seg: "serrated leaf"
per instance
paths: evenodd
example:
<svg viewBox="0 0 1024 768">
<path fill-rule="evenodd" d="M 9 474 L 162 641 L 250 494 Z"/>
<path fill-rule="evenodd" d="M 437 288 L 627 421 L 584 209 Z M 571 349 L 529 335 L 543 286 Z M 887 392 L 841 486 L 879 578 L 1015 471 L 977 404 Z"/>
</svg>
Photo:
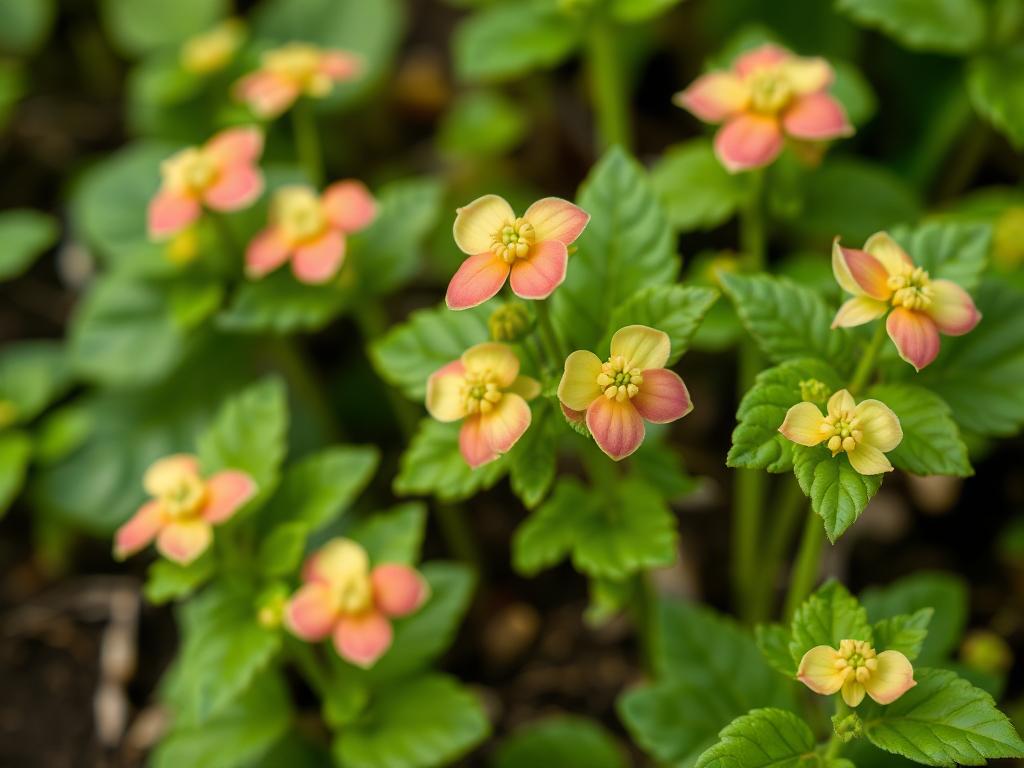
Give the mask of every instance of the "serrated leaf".
<svg viewBox="0 0 1024 768">
<path fill-rule="evenodd" d="M 911 257 L 914 262 L 928 271 L 931 278 L 951 280 L 970 292 L 976 288 L 986 265 L 992 238 L 992 228 L 987 224 L 940 221 L 926 223 L 914 229 L 900 227 L 892 230 L 891 235 Z"/>
<path fill-rule="evenodd" d="M 575 244 L 579 250 L 572 258 L 566 279 L 552 297 L 552 312 L 558 329 L 574 349 L 596 349 L 598 343 L 608 331 L 612 331 L 609 314 L 642 288 L 671 283 L 680 269 L 673 234 L 666 217 L 657 201 L 645 172 L 638 162 L 619 147 L 614 147 L 605 154 L 593 168 L 580 188 L 576 203 L 592 216 L 589 224 Z"/>
<path fill-rule="evenodd" d="M 60 343 L 40 340 L 11 343 L 0 352 L 0 401 L 14 407 L 14 412 L 5 419 L 5 423 L 27 423 L 40 414 L 45 408 L 65 394 L 71 385 L 71 374 L 65 350 Z"/>
<path fill-rule="evenodd" d="M 841 641 L 847 639 L 873 641 L 872 628 L 868 622 L 867 613 L 857 600 L 839 582 L 831 581 L 809 597 L 794 614 L 791 626 L 790 655 L 796 668 L 808 650 L 819 645 L 827 645 L 837 649 Z"/>
<path fill-rule="evenodd" d="M 492 763 L 493 768 L 533 768 L 544 765 L 558 766 L 558 768 L 626 768 L 627 764 L 625 753 L 615 738 L 604 728 L 596 722 L 577 716 L 555 716 L 531 723 L 518 729 L 501 744 Z"/>
<path fill-rule="evenodd" d="M 456 501 L 468 498 L 477 492 L 491 487 L 503 476 L 508 467 L 508 457 L 502 457 L 473 470 L 459 452 L 458 437 L 460 427 L 459 423 L 443 423 L 427 418 L 421 421 L 420 426 L 400 460 L 399 472 L 393 483 L 394 490 L 399 496 L 416 495 L 433 495 L 442 501 Z"/>
<path fill-rule="evenodd" d="M 796 669 L 790 649 L 791 633 L 790 629 L 780 624 L 760 624 L 755 627 L 755 637 L 759 650 L 770 665 L 779 672 L 791 678 L 795 676 Z"/>
<path fill-rule="evenodd" d="M 609 347 L 613 333 L 620 328 L 633 324 L 646 325 L 668 333 L 671 343 L 671 352 L 667 365 L 671 366 L 686 352 L 705 315 L 718 298 L 718 292 L 711 288 L 674 285 L 670 286 L 655 286 L 642 289 L 628 299 L 614 310 L 608 323 L 609 329 L 598 348 L 603 350 Z"/>
<path fill-rule="evenodd" d="M 372 564 L 397 563 L 412 565 L 419 561 L 426 523 L 427 511 L 426 506 L 420 502 L 408 502 L 397 505 L 386 511 L 376 513 L 368 518 L 359 522 L 346 532 L 346 536 L 360 543 L 366 550 Z"/>
<path fill-rule="evenodd" d="M 651 170 L 651 184 L 673 227 L 681 233 L 699 229 L 712 229 L 729 220 L 746 200 L 749 190 L 743 175 L 729 174 L 715 155 L 710 140 L 706 138 L 697 138 L 667 148 Z"/>
<path fill-rule="evenodd" d="M 3 211 L 0 215 L 0 243 L 4 243 L 0 249 L 0 281 L 10 280 L 24 273 L 40 255 L 53 246 L 59 235 L 59 229 L 55 220 L 46 214 L 29 209 Z"/>
<path fill-rule="evenodd" d="M 980 0 L 875 0 L 837 0 L 836 8 L 862 25 L 879 29 L 903 45 L 913 50 L 947 53 L 967 53 L 976 48 L 984 39 L 986 20 L 986 7 Z"/>
<path fill-rule="evenodd" d="M 906 757 L 916 762 L 934 766 L 984 765 L 988 758 L 1024 758 L 1024 745 L 1009 719 L 998 710 L 989 694 L 948 671 L 918 668 L 915 672 L 916 685 L 891 704 L 882 707 L 871 702 L 860 712 L 866 737 L 880 749 Z"/>
<path fill-rule="evenodd" d="M 805 495 L 810 499 L 812 508 L 823 520 L 829 540 L 833 542 L 851 526 L 864 510 L 870 500 L 881 486 L 883 475 L 861 475 L 851 466 L 845 452 L 833 457 L 827 449 L 821 446 L 806 447 L 796 445 L 793 449 L 794 473 Z"/>
<path fill-rule="evenodd" d="M 874 644 L 877 650 L 898 650 L 912 661 L 919 656 L 922 646 L 928 634 L 928 627 L 935 610 L 931 608 L 923 608 L 912 614 L 902 614 L 878 621 L 873 626 Z"/>
<path fill-rule="evenodd" d="M 679 451 L 666 441 L 657 441 L 653 435 L 649 435 L 634 455 L 634 461 L 631 462 L 630 473 L 643 481 L 660 494 L 665 501 L 671 503 L 691 493 L 698 485 L 697 479 L 688 474 Z"/>
<path fill-rule="evenodd" d="M 0 518 L 6 512 L 22 488 L 32 454 L 32 441 L 28 435 L 19 431 L 0 432 Z"/>
<path fill-rule="evenodd" d="M 144 593 L 147 600 L 155 605 L 189 596 L 213 576 L 215 569 L 215 561 L 212 553 L 208 552 L 188 565 L 181 565 L 162 558 L 157 560 L 149 567 Z"/>
<path fill-rule="evenodd" d="M 923 388 L 908 384 L 875 385 L 868 395 L 881 401 L 896 413 L 903 431 L 903 438 L 899 445 L 887 454 L 894 467 L 919 475 L 947 475 L 965 477 L 973 474 L 966 447 L 960 437 L 960 432 L 948 406 L 939 396 Z"/>
<path fill-rule="evenodd" d="M 795 768 L 805 763 L 818 764 L 818 757 L 814 754 L 816 743 L 814 736 L 809 727 L 796 715 L 783 709 L 758 709 L 738 718 L 721 731 L 719 735 L 720 741 L 701 755 L 696 763 L 696 768 Z"/>
<path fill-rule="evenodd" d="M 968 71 L 968 89 L 974 109 L 1010 140 L 1014 147 L 1019 151 L 1024 147 L 1024 45 L 1018 45 L 1001 50 L 986 53 L 971 60 Z"/>
</svg>

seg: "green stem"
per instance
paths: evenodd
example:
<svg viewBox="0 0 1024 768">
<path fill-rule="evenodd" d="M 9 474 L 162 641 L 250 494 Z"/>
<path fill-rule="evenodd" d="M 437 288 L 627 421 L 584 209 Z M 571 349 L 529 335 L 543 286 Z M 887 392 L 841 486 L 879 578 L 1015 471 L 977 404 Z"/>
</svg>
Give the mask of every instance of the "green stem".
<svg viewBox="0 0 1024 768">
<path fill-rule="evenodd" d="M 317 656 L 315 648 L 306 642 L 297 640 L 287 639 L 286 644 L 287 655 L 293 662 L 300 672 L 307 683 L 317 694 L 320 699 L 324 699 L 327 694 L 327 689 L 331 675 L 326 667 Z"/>
<path fill-rule="evenodd" d="M 586 53 L 592 101 L 595 113 L 599 149 L 605 149 L 617 144 L 628 149 L 631 145 L 631 132 L 628 93 L 625 77 L 625 68 L 622 62 L 618 43 L 620 36 L 614 22 L 606 13 L 598 12 L 591 24 L 586 44 Z"/>
<path fill-rule="evenodd" d="M 782 478 L 784 485 L 780 490 L 778 501 L 774 506 L 773 523 L 766 535 L 766 541 L 763 548 L 764 556 L 758 568 L 760 577 L 755 584 L 755 596 L 750 617 L 754 621 L 764 621 L 770 616 L 777 576 L 784 556 L 798 529 L 802 514 L 807 508 L 807 500 L 798 483 L 789 478 Z"/>
<path fill-rule="evenodd" d="M 857 394 L 868 382 L 874 370 L 877 359 L 887 334 L 884 319 L 878 322 L 873 336 L 860 360 L 847 388 L 852 395 Z"/>
<path fill-rule="evenodd" d="M 558 370 L 564 358 L 562 345 L 557 332 L 551 320 L 549 308 L 545 300 L 533 302 L 536 310 L 537 326 L 540 336 L 550 358 L 548 362 L 552 370 Z"/>
<path fill-rule="evenodd" d="M 818 576 L 824 539 L 821 520 L 815 512 L 809 511 L 806 520 L 798 553 L 785 603 L 783 619 L 787 622 L 812 591 Z"/>
<path fill-rule="evenodd" d="M 465 563 L 476 570 L 478 574 L 483 572 L 483 565 L 475 539 L 466 519 L 464 506 L 456 504 L 438 503 L 435 508 L 435 516 L 449 552 L 457 559 Z"/>
<path fill-rule="evenodd" d="M 222 213 L 206 208 L 205 213 L 211 223 L 226 254 L 229 266 L 237 265 L 239 260 L 243 257 L 243 249 L 236 239 L 226 218 Z"/>
<path fill-rule="evenodd" d="M 311 183 L 318 188 L 324 183 L 324 167 L 319 134 L 311 102 L 305 99 L 300 99 L 294 106 L 292 110 L 292 118 L 294 137 L 296 148 L 300 163 L 304 169 Z"/>
<path fill-rule="evenodd" d="M 362 337 L 365 347 L 388 332 L 388 322 L 386 314 L 378 304 L 372 301 L 357 303 L 353 308 L 353 316 Z M 399 427 L 407 441 L 414 434 L 419 418 L 419 413 L 416 407 L 392 386 L 385 384 L 383 390 L 392 412 Z"/>
</svg>

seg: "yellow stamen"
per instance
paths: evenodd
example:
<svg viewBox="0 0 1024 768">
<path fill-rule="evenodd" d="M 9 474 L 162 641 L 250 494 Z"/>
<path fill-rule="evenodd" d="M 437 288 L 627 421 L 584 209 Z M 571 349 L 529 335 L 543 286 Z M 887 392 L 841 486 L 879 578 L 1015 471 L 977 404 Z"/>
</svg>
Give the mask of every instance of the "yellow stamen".
<svg viewBox="0 0 1024 768">
<path fill-rule="evenodd" d="M 919 310 L 924 309 L 931 305 L 934 295 L 929 273 L 921 267 L 908 267 L 902 273 L 891 275 L 888 279 L 888 287 L 894 292 L 891 300 L 892 306 L 898 307 L 902 306 L 912 310 Z"/>
<path fill-rule="evenodd" d="M 777 114 L 789 105 L 794 95 L 794 91 L 787 75 L 779 68 L 764 68 L 751 74 L 748 83 L 750 91 L 750 104 L 754 111 L 764 114 L 771 115 Z"/>
<path fill-rule="evenodd" d="M 524 219 L 520 217 L 504 225 L 492 235 L 492 242 L 491 251 L 508 263 L 511 263 L 518 259 L 527 257 L 535 239 L 535 232 L 533 226 Z"/>
<path fill-rule="evenodd" d="M 279 189 L 274 198 L 270 214 L 270 218 L 288 244 L 293 246 L 309 242 L 320 236 L 328 225 L 319 198 L 312 189 L 302 186 L 289 186 Z"/>
<path fill-rule="evenodd" d="M 606 363 L 602 364 L 602 371 L 597 378 L 597 383 L 603 390 L 605 397 L 621 402 L 634 397 L 639 393 L 643 378 L 641 370 L 637 368 L 626 369 L 626 362 L 622 356 L 612 356 Z"/>
</svg>

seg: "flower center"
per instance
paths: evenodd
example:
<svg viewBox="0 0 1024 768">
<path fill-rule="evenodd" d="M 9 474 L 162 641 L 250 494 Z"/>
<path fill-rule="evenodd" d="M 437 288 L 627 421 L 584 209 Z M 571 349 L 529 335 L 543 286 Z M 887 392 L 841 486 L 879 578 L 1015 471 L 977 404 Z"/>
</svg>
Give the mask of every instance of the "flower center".
<svg viewBox="0 0 1024 768">
<path fill-rule="evenodd" d="M 834 458 L 840 451 L 853 452 L 862 438 L 862 432 L 859 426 L 859 419 L 850 411 L 842 411 L 841 413 L 828 415 L 822 424 L 821 429 L 828 437 L 827 445 Z"/>
<path fill-rule="evenodd" d="M 280 230 L 286 242 L 293 246 L 305 243 L 315 239 L 323 232 L 327 224 L 318 196 L 310 189 L 303 187 L 287 187 L 280 190 L 275 198 L 271 218 Z"/>
<path fill-rule="evenodd" d="M 894 292 L 891 300 L 892 306 L 897 307 L 902 306 L 913 310 L 924 309 L 931 305 L 934 295 L 934 290 L 931 285 L 929 273 L 921 267 L 915 267 L 900 274 L 892 275 L 888 278 L 888 287 Z"/>
<path fill-rule="evenodd" d="M 777 114 L 789 104 L 794 94 L 788 78 L 779 69 L 764 69 L 753 73 L 750 77 L 749 83 L 751 106 L 756 112 L 772 115 Z"/>
<path fill-rule="evenodd" d="M 463 392 L 466 413 L 471 415 L 479 413 L 484 414 L 491 412 L 495 406 L 502 399 L 502 393 L 494 375 L 489 370 L 481 373 L 467 373 L 464 381 Z"/>
<path fill-rule="evenodd" d="M 627 368 L 625 359 L 621 356 L 611 356 L 602 366 L 602 371 L 597 378 L 597 383 L 602 389 L 605 397 L 621 402 L 634 397 L 639 391 L 639 387 L 643 381 L 642 371 L 637 368 Z"/>
<path fill-rule="evenodd" d="M 338 588 L 339 608 L 342 613 L 351 615 L 362 613 L 370 607 L 372 600 L 372 584 L 368 574 L 364 573 L 350 575 Z"/>
<path fill-rule="evenodd" d="M 163 512 L 172 518 L 183 518 L 195 516 L 206 499 L 206 485 L 197 475 L 183 474 L 172 484 L 163 490 L 159 498 Z"/>
<path fill-rule="evenodd" d="M 862 684 L 868 680 L 878 664 L 875 651 L 866 641 L 842 640 L 840 644 L 839 655 L 836 661 L 836 668 L 843 670 L 846 679 L 853 677 Z"/>
<path fill-rule="evenodd" d="M 491 251 L 508 263 L 512 263 L 518 258 L 525 258 L 529 253 L 534 242 L 535 234 L 533 226 L 521 217 L 503 225 L 492 237 Z"/>
<path fill-rule="evenodd" d="M 267 52 L 264 57 L 264 67 L 271 72 L 301 85 L 306 83 L 313 79 L 318 72 L 322 53 L 314 46 L 301 43 L 295 43 Z"/>
<path fill-rule="evenodd" d="M 189 194 L 197 194 L 204 191 L 214 184 L 218 177 L 220 170 L 217 163 L 201 150 L 194 147 L 190 147 L 179 152 L 164 162 L 163 169 L 163 175 L 168 185 L 177 191 Z"/>
</svg>

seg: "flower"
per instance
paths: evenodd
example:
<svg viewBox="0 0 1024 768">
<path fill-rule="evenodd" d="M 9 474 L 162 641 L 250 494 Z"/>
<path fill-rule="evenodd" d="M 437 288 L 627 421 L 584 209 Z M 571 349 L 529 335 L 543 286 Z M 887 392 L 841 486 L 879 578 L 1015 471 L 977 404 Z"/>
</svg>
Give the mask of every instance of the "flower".
<svg viewBox="0 0 1024 768">
<path fill-rule="evenodd" d="M 244 23 L 238 19 L 231 18 L 224 21 L 207 31 L 188 39 L 181 48 L 180 60 L 183 70 L 200 76 L 221 70 L 231 62 L 244 40 L 246 32 Z"/>
<path fill-rule="evenodd" d="M 665 368 L 670 354 L 670 339 L 666 333 L 643 325 L 632 325 L 619 329 L 611 338 L 610 357 L 604 363 L 591 351 L 576 350 L 566 360 L 557 393 L 567 417 L 576 421 L 584 420 L 600 449 L 615 461 L 631 455 L 643 442 L 645 431 L 644 421 L 667 424 L 686 415 L 694 408 L 685 384 L 676 373 Z"/>
<path fill-rule="evenodd" d="M 458 310 L 477 306 L 498 293 L 508 277 L 513 293 L 525 299 L 545 299 L 565 280 L 569 246 L 577 239 L 589 221 L 589 214 L 567 201 L 554 197 L 544 198 L 532 204 L 521 217 L 517 217 L 510 204 L 498 195 L 485 195 L 458 209 L 453 228 L 454 239 L 460 250 L 469 255 L 454 275 L 448 287 L 446 301 L 449 308 Z"/>
<path fill-rule="evenodd" d="M 318 642 L 330 635 L 337 653 L 345 660 L 364 668 L 371 667 L 390 647 L 393 637 L 390 619 L 405 616 L 417 610 L 429 596 L 429 587 L 419 573 L 409 566 L 393 563 L 380 564 L 371 569 L 368 555 L 363 547 L 348 538 L 333 538 L 309 558 L 303 568 L 303 585 L 289 600 L 284 611 L 284 625 L 297 637 L 310 642 Z"/>
<path fill-rule="evenodd" d="M 201 147 L 190 147 L 175 153 L 161 164 L 162 184 L 157 194 L 150 202 L 148 210 L 148 225 L 150 238 L 165 239 L 184 229 L 198 219 L 204 207 L 221 212 L 235 211 L 247 207 L 261 195 L 264 185 L 263 176 L 257 165 L 263 146 L 263 134 L 255 127 L 241 127 L 223 130 Z"/>
<path fill-rule="evenodd" d="M 205 479 L 200 476 L 198 458 L 188 454 L 176 454 L 158 460 L 146 471 L 143 481 L 144 488 L 151 497 L 115 534 L 114 557 L 122 559 L 144 548 L 155 538 L 158 551 L 169 559 L 183 565 L 191 563 L 210 546 L 214 527 L 228 521 L 256 492 L 256 482 L 246 473 L 235 470 L 220 471 Z"/>
<path fill-rule="evenodd" d="M 246 270 L 249 277 L 259 278 L 276 269 L 290 259 L 293 272 L 299 281 L 309 284 L 324 283 L 336 275 L 343 262 L 346 249 L 346 235 L 359 231 L 370 225 L 376 216 L 376 202 L 366 186 L 355 180 L 343 180 L 330 185 L 319 197 L 311 187 L 295 185 L 283 187 L 277 190 L 272 201 L 269 215 L 270 225 L 254 237 L 246 250 Z"/>
<path fill-rule="evenodd" d="M 674 102 L 705 122 L 723 125 L 716 134 L 714 145 L 717 156 L 727 170 L 733 173 L 767 165 L 774 161 L 782 149 L 785 136 L 801 142 L 819 142 L 850 135 L 854 132 L 842 105 L 826 92 L 834 77 L 833 69 L 824 59 L 799 57 L 776 45 L 767 44 L 739 56 L 731 71 L 716 71 L 703 75 L 674 97 Z"/>
<path fill-rule="evenodd" d="M 779 430 L 787 439 L 804 446 L 815 446 L 825 441 L 833 457 L 845 451 L 853 468 L 862 475 L 872 475 L 892 471 L 893 467 L 884 454 L 894 449 L 901 442 L 903 435 L 898 417 L 887 405 L 875 399 L 868 399 L 856 404 L 851 394 L 844 388 L 830 396 L 827 405 L 827 416 L 823 416 L 817 405 L 806 401 L 798 403 L 789 409 Z"/>
<path fill-rule="evenodd" d="M 885 705 L 893 702 L 915 685 L 912 665 L 905 655 L 896 650 L 887 650 L 877 654 L 868 642 L 849 639 L 843 639 L 838 650 L 826 645 L 816 646 L 805 653 L 799 665 L 797 678 L 813 691 L 827 696 L 841 690 L 842 699 L 850 707 L 859 706 L 866 692 L 876 703 Z"/>
<path fill-rule="evenodd" d="M 274 118 L 287 110 L 302 96 L 319 99 L 328 96 L 334 84 L 355 79 L 362 71 L 362 60 L 358 55 L 342 50 L 325 50 L 308 43 L 294 42 L 263 53 L 260 68 L 240 79 L 235 86 L 235 97 L 247 103 L 256 115 L 265 119 Z"/>
<path fill-rule="evenodd" d="M 532 415 L 528 402 L 540 393 L 539 381 L 519 374 L 520 362 L 510 347 L 499 342 L 486 342 L 467 349 L 459 359 L 444 366 L 428 378 L 426 396 L 426 407 L 432 417 L 443 422 L 462 421 L 459 438 L 460 450 L 465 461 L 474 469 L 508 452 L 529 427 Z"/>
<path fill-rule="evenodd" d="M 901 357 L 919 370 L 931 363 L 938 354 L 940 345 L 939 332 L 956 336 L 967 334 L 982 319 L 969 294 L 954 282 L 943 279 L 932 279 L 927 271 L 917 266 L 899 245 L 885 232 L 879 232 L 867 239 L 863 250 L 842 248 L 837 237 L 833 244 L 832 259 L 833 273 L 840 286 L 855 297 L 840 306 L 831 327 L 853 327 L 869 322 L 888 313 L 886 328 Z"/>
</svg>

